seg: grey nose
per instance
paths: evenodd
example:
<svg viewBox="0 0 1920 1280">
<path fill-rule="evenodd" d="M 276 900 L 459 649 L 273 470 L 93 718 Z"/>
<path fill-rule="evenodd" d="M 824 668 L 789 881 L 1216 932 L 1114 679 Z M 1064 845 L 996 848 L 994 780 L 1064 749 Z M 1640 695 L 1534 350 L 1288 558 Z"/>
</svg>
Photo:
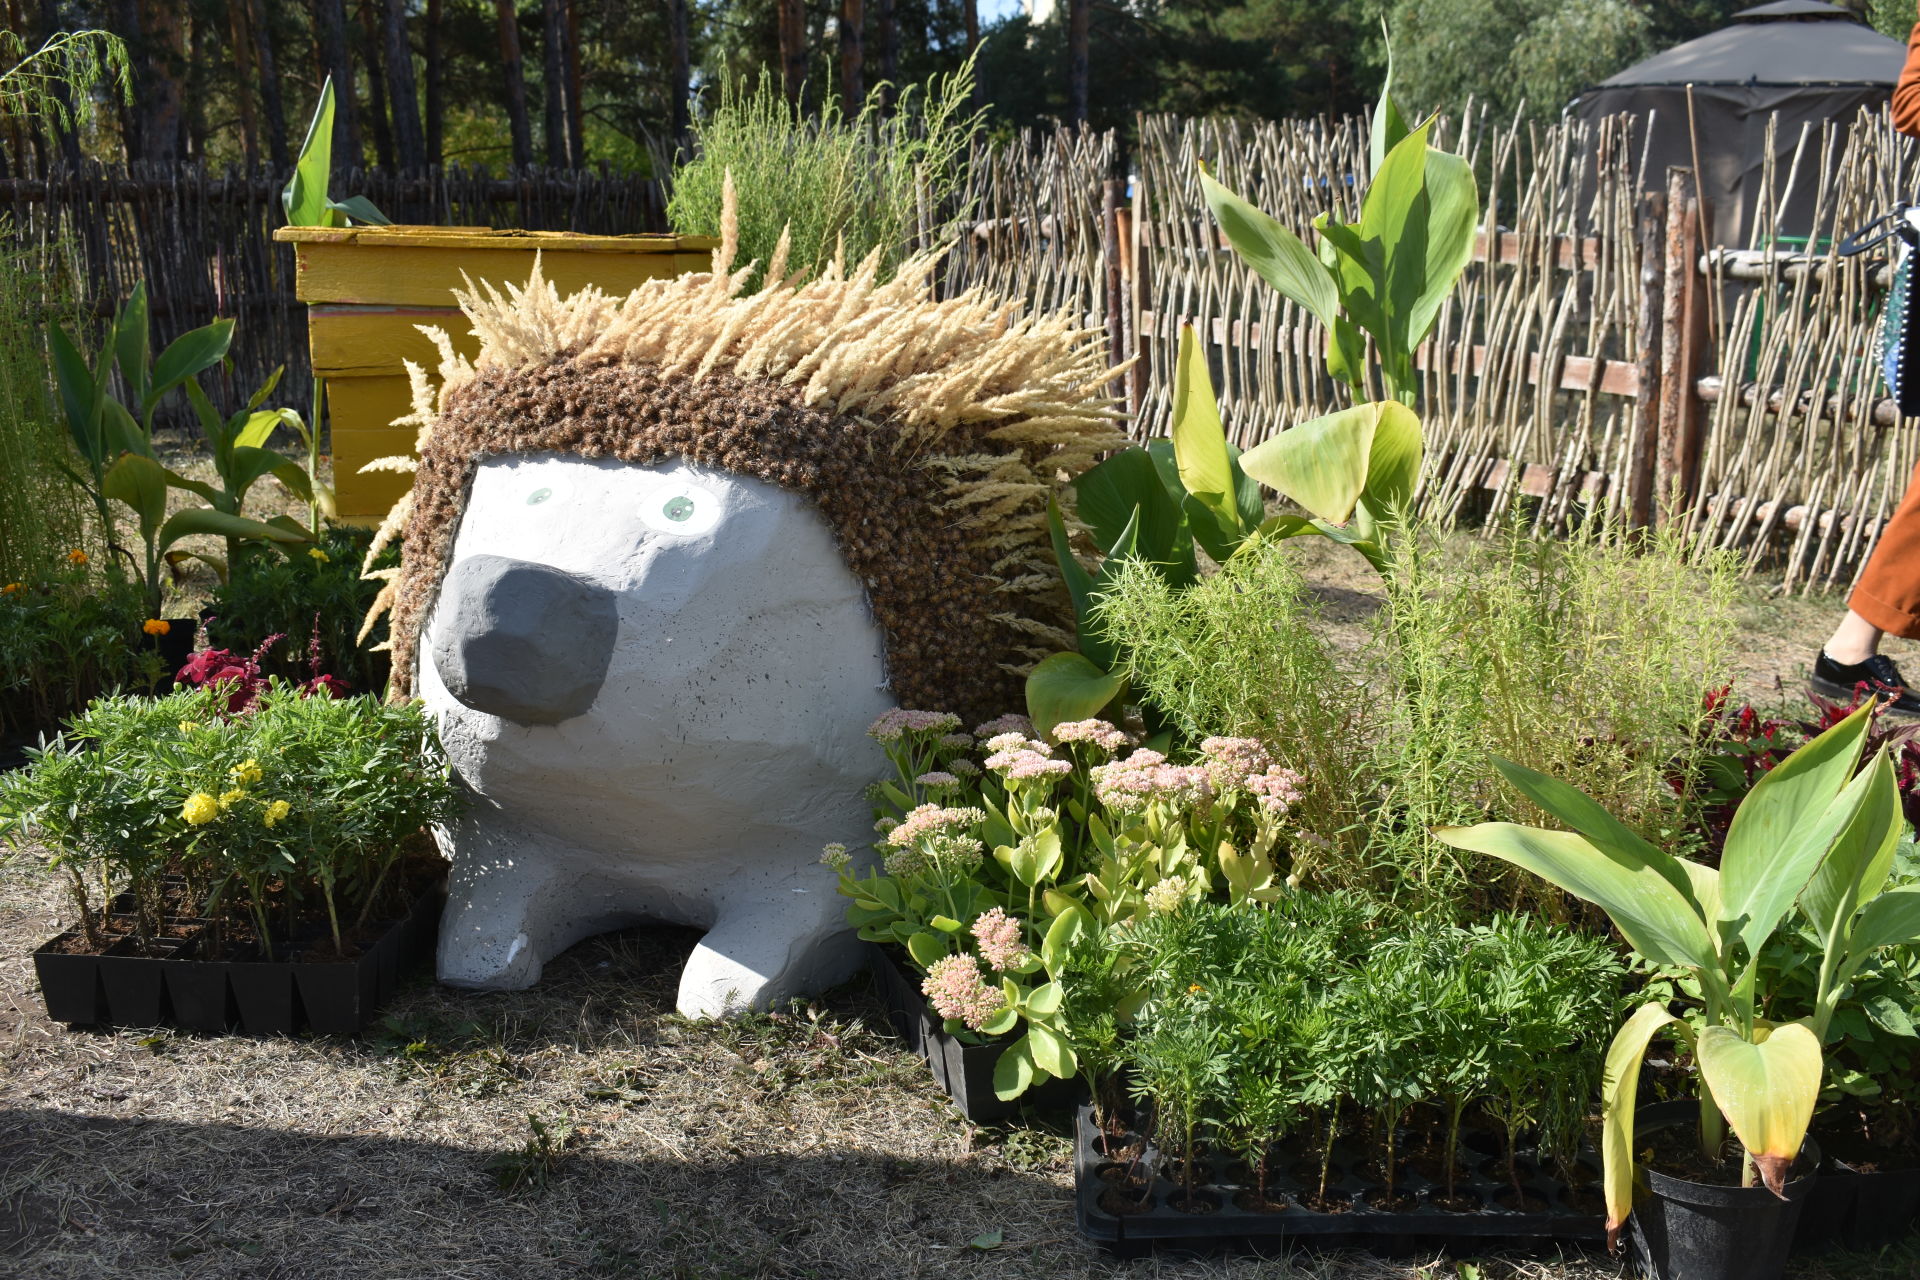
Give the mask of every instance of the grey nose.
<svg viewBox="0 0 1920 1280">
<path fill-rule="evenodd" d="M 556 568 L 495 555 L 473 555 L 460 560 L 446 573 L 435 615 L 432 657 L 443 683 L 456 699 L 474 709 L 524 724 L 556 724 L 589 710 L 607 674 L 618 628 L 615 595 L 606 588 Z"/>
</svg>

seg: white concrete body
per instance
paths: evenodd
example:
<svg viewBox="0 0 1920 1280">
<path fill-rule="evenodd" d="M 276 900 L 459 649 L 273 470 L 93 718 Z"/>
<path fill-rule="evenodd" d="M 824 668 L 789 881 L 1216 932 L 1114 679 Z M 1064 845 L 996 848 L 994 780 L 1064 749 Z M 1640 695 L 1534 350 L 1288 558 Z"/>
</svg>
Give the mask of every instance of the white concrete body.
<svg viewBox="0 0 1920 1280">
<path fill-rule="evenodd" d="M 708 930 L 682 972 L 677 1007 L 688 1016 L 716 1016 L 798 995 L 850 977 L 859 956 L 832 873 L 817 862 L 824 843 L 859 839 L 872 822 L 862 791 L 885 763 L 865 729 L 887 706 L 882 635 L 824 520 L 806 500 L 760 481 L 677 462 L 647 466 L 540 453 L 482 463 L 448 561 L 489 554 L 556 567 L 617 593 L 618 632 L 604 682 L 589 711 L 552 725 L 515 723 L 456 701 L 434 667 L 438 603 L 424 624 L 416 688 L 437 718 L 448 757 L 476 795 L 467 815 L 439 838 L 452 863 L 450 899 L 439 938 L 438 977 L 457 986 L 513 990 L 537 982 L 544 962 L 586 936 L 639 923 L 672 923 Z"/>
</svg>

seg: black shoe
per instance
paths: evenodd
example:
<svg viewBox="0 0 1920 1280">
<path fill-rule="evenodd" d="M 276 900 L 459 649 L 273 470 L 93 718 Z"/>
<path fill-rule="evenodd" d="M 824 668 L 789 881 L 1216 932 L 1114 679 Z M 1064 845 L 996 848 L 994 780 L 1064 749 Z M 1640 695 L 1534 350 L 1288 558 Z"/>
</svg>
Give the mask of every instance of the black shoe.
<svg viewBox="0 0 1920 1280">
<path fill-rule="evenodd" d="M 1863 700 L 1865 695 L 1874 694 L 1886 700 L 1885 709 L 1901 714 L 1920 715 L 1920 699 L 1906 684 L 1896 664 L 1884 655 L 1876 654 L 1859 664 L 1838 664 L 1822 651 L 1817 658 L 1809 679 L 1809 685 L 1813 692 L 1846 705 L 1851 705 Z"/>
</svg>

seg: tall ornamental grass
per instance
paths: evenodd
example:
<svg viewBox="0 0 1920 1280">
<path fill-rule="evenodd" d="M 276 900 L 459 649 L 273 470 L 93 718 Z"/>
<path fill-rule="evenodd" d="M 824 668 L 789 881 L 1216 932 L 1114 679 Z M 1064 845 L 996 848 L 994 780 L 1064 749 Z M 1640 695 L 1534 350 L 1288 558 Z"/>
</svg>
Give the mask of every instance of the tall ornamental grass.
<svg viewBox="0 0 1920 1280">
<path fill-rule="evenodd" d="M 1432 828 L 1486 820 L 1542 821 L 1512 789 L 1500 785 L 1489 758 L 1496 754 L 1571 783 L 1650 839 L 1669 848 L 1695 826 L 1690 808 L 1706 742 L 1706 692 L 1723 684 L 1734 633 L 1735 571 L 1724 560 L 1693 561 L 1677 537 L 1634 544 L 1600 529 L 1557 541 L 1512 533 L 1479 542 L 1418 524 L 1395 541 L 1369 643 L 1353 654 L 1332 649 L 1287 543 L 1250 546 L 1193 588 L 1179 593 L 1141 565 L 1121 571 L 1100 607 L 1101 623 L 1125 655 L 1132 685 L 1187 740 L 1216 735 L 1259 737 L 1277 762 L 1303 774 L 1300 825 L 1313 847 L 1295 853 L 1304 878 L 1325 887 L 1351 887 L 1438 915 L 1528 908 L 1565 918 L 1568 901 L 1519 875 L 1496 876 L 1431 837 Z"/>
<path fill-rule="evenodd" d="M 935 238 L 966 212 L 956 207 L 965 183 L 967 156 L 982 113 L 967 110 L 975 83 L 972 59 L 955 72 L 900 91 L 894 114 L 883 116 L 883 86 L 873 87 L 857 115 L 848 116 L 833 93 L 827 93 L 817 118 L 786 102 L 773 76 L 762 75 L 750 90 L 745 81 L 722 81 L 715 106 L 694 121 L 695 157 L 675 170 L 667 215 L 677 234 L 720 235 L 724 181 L 730 172 L 738 195 L 739 262 L 770 263 L 783 230 L 790 229 L 789 270 L 817 276 L 842 245 L 849 265 L 880 249 L 883 280 L 908 255 L 923 212 L 938 220 Z"/>
<path fill-rule="evenodd" d="M 72 310 L 70 301 L 56 295 L 44 265 L 48 254 L 16 246 L 9 238 L 11 227 L 0 220 L 0 583 L 31 582 L 66 566 L 63 556 L 83 544 L 86 529 L 81 490 L 61 470 L 72 461 L 65 429 L 53 400 L 43 323 L 50 313 Z"/>
</svg>

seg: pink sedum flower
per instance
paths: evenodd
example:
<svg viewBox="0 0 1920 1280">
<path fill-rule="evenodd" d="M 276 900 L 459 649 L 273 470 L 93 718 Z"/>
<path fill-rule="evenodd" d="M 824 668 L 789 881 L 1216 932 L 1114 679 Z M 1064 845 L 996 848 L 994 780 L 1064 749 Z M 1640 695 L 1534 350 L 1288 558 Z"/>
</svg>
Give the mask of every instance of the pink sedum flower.
<svg viewBox="0 0 1920 1280">
<path fill-rule="evenodd" d="M 894 708 L 884 713 L 873 722 L 868 731 L 869 736 L 883 743 L 897 742 L 909 734 L 924 734 L 943 735 L 959 728 L 961 723 L 958 717 L 951 714 Z"/>
<path fill-rule="evenodd" d="M 1270 766 L 1261 774 L 1247 779 L 1245 785 L 1247 790 L 1255 796 L 1260 807 L 1267 816 L 1274 817 L 1283 816 L 1301 797 L 1301 790 L 1304 780 L 1298 772 L 1278 766 Z"/>
<path fill-rule="evenodd" d="M 993 970 L 1003 973 L 1018 967 L 1030 956 L 1031 950 L 1023 941 L 1021 924 L 1018 918 L 1010 916 L 1002 908 L 995 906 L 974 921 L 971 930 L 977 942 L 980 955 Z"/>
<path fill-rule="evenodd" d="M 1107 722 L 1099 719 L 1087 719 L 1079 721 L 1063 722 L 1054 726 L 1053 735 L 1061 743 L 1086 743 L 1110 755 L 1128 743 L 1128 734 Z"/>
<path fill-rule="evenodd" d="M 1258 740 L 1215 736 L 1206 738 L 1201 744 L 1201 752 L 1215 792 L 1245 787 L 1249 779 L 1265 773 L 1272 763 L 1264 746 Z"/>
<path fill-rule="evenodd" d="M 987 984 L 975 959 L 965 955 L 950 955 L 934 963 L 929 969 L 922 985 L 922 990 L 941 1017 L 956 1019 L 977 1032 L 1005 1007 L 1005 996 L 1001 989 Z"/>
<path fill-rule="evenodd" d="M 1182 811 L 1203 811 L 1211 804 L 1214 794 L 1212 777 L 1207 765 L 1179 766 L 1166 764 L 1164 754 L 1142 748 L 1124 760 L 1094 767 L 1090 772 L 1096 796 L 1102 805 L 1115 813 L 1136 813 L 1156 801 Z"/>
<path fill-rule="evenodd" d="M 932 771 L 918 776 L 914 779 L 916 784 L 933 792 L 951 791 L 959 786 L 959 779 L 955 774 L 945 771 Z"/>
<path fill-rule="evenodd" d="M 1019 714 L 1002 715 L 975 728 L 974 736 L 982 740 L 987 740 L 1006 733 L 1017 733 L 1023 737 L 1032 736 L 1035 727 L 1029 717 Z"/>
</svg>

